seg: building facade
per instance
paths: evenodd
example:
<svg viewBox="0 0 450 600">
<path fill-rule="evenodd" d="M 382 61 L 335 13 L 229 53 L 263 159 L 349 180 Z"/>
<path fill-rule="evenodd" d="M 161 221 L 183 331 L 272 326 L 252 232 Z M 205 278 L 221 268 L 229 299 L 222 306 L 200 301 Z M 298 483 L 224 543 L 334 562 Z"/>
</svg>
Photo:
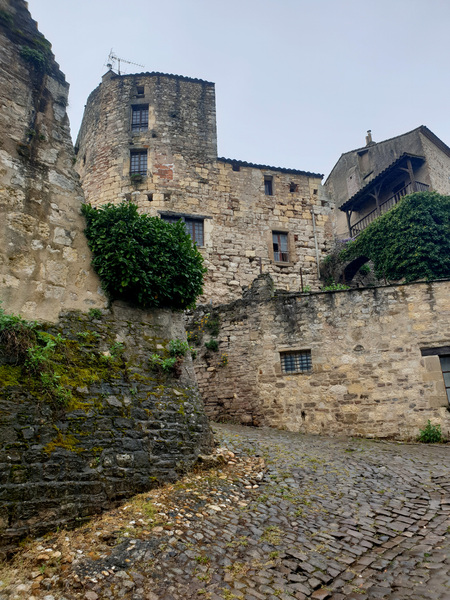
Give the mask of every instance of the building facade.
<svg viewBox="0 0 450 600">
<path fill-rule="evenodd" d="M 320 174 L 256 164 L 217 157 L 215 91 L 213 83 L 179 76 L 156 73 L 121 76 L 109 71 L 88 99 L 82 124 L 76 145 L 77 159 L 76 165 L 87 201 L 96 206 L 128 200 L 137 204 L 140 211 L 172 222 L 182 219 L 204 258 L 207 269 L 202 300 L 217 303 L 236 299 L 260 272 L 270 273 L 278 289 L 299 290 L 302 286 L 319 287 L 319 261 L 327 253 L 332 237 L 330 202 L 322 191 Z"/>
<path fill-rule="evenodd" d="M 424 125 L 404 134 L 378 143 L 373 142 L 370 130 L 366 138 L 366 146 L 346 153 L 342 154 L 324 184 L 327 193 L 336 205 L 335 219 L 337 236 L 341 238 L 355 237 L 376 218 L 394 206 L 404 195 L 415 192 L 433 190 L 445 195 L 450 194 L 450 148 Z"/>
</svg>

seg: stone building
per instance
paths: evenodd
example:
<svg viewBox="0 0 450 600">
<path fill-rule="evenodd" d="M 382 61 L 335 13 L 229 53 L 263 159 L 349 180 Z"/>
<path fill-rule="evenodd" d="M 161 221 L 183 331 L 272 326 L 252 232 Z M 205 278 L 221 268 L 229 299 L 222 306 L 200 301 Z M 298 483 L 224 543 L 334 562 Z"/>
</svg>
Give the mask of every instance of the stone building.
<svg viewBox="0 0 450 600">
<path fill-rule="evenodd" d="M 322 191 L 320 174 L 256 164 L 217 157 L 215 98 L 214 84 L 200 80 L 158 73 L 146 73 L 120 76 L 110 70 L 88 100 L 76 146 L 78 170 L 87 201 L 96 206 L 130 200 L 136 203 L 141 211 L 171 221 L 182 219 L 204 257 L 207 270 L 203 299 L 217 303 L 240 297 L 242 286 L 247 286 L 261 271 L 270 273 L 279 289 L 298 290 L 303 285 L 318 289 L 318 263 L 332 239 L 329 202 Z"/>
<path fill-rule="evenodd" d="M 303 294 L 274 291 L 269 275 L 257 278 L 241 300 L 217 307 L 199 307 L 191 320 L 190 337 L 200 350 L 194 362 L 198 380 L 208 416 L 213 419 L 319 434 L 336 435 L 340 434 L 382 438 L 415 439 L 428 420 L 441 424 L 444 435 L 450 435 L 450 281 L 383 286 L 356 290 Z M 212 324 L 216 327 L 213 337 L 219 344 L 216 352 L 210 343 Z"/>
<path fill-rule="evenodd" d="M 324 187 L 336 206 L 336 230 L 338 237 L 345 238 L 357 235 L 378 216 L 393 207 L 404 195 L 418 191 L 433 190 L 445 195 L 450 194 L 450 148 L 425 126 L 420 126 L 414 130 L 378 143 L 373 142 L 370 130 L 366 138 L 366 146 L 342 154 L 325 182 Z"/>
</svg>

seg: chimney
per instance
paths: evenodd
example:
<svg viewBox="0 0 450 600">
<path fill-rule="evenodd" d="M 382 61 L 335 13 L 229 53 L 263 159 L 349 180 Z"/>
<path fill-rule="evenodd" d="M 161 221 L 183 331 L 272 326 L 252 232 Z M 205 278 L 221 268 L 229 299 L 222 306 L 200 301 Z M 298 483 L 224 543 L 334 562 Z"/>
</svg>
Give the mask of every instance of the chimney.
<svg viewBox="0 0 450 600">
<path fill-rule="evenodd" d="M 374 143 L 372 139 L 371 129 L 367 131 L 366 142 L 366 146 L 368 146 Z"/>
</svg>

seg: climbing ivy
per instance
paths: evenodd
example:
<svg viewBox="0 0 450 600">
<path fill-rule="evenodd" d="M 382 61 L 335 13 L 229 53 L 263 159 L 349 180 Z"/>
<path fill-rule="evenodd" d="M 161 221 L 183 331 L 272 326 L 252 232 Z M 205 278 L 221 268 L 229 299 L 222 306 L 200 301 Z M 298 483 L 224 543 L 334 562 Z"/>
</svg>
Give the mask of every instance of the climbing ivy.
<svg viewBox="0 0 450 600">
<path fill-rule="evenodd" d="M 98 209 L 88 205 L 83 205 L 82 210 L 87 222 L 86 235 L 93 254 L 93 264 L 103 284 L 105 290 L 112 299 L 123 299 L 145 308 L 158 307 L 177 309 L 184 309 L 193 305 L 197 297 L 202 293 L 203 275 L 206 270 L 203 266 L 203 258 L 193 243 L 182 222 L 171 224 L 156 217 L 138 213 L 136 204 L 124 202 L 117 206 L 110 204 Z"/>
<path fill-rule="evenodd" d="M 404 197 L 396 206 L 373 222 L 352 242 L 348 243 L 345 253 L 347 260 L 365 256 L 373 261 L 376 278 L 395 281 L 402 280 L 408 282 L 420 279 L 431 280 L 450 276 L 450 196 L 443 196 L 433 192 L 418 192 Z"/>
</svg>

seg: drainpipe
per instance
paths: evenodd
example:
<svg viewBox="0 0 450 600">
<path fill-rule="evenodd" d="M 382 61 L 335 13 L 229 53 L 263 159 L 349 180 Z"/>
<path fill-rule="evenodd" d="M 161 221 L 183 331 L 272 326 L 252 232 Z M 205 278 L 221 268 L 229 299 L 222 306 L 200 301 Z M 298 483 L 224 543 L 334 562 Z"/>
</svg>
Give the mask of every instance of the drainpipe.
<svg viewBox="0 0 450 600">
<path fill-rule="evenodd" d="M 315 215 L 313 210 L 311 209 L 312 222 L 313 226 L 313 232 L 315 245 L 316 257 L 317 271 L 318 275 L 318 279 L 320 279 L 320 275 L 319 256 L 319 252 L 317 238 L 316 226 L 315 219 Z"/>
</svg>

